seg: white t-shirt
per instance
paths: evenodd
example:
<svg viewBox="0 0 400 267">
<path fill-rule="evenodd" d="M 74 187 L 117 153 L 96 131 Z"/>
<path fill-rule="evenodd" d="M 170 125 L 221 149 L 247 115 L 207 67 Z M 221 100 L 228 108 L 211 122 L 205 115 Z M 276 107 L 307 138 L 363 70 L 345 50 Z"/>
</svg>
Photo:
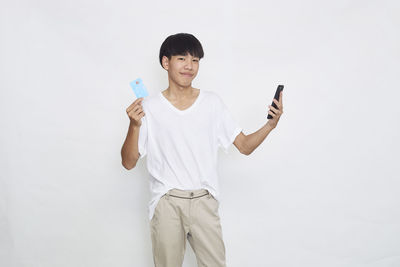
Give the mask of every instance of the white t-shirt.
<svg viewBox="0 0 400 267">
<path fill-rule="evenodd" d="M 155 208 L 160 198 L 169 190 L 175 188 L 183 190 L 207 189 L 219 202 L 219 190 L 217 168 L 218 147 L 222 146 L 227 154 L 228 149 L 242 129 L 233 118 L 220 97 L 214 92 L 200 89 L 200 93 L 194 103 L 188 108 L 184 110 L 179 110 L 168 101 L 161 92 L 143 99 L 142 104 L 145 115 L 141 120 L 142 124 L 139 132 L 138 147 L 141 159 L 147 155 L 147 168 L 150 175 L 149 183 L 151 196 L 148 209 L 150 221 L 153 216 Z"/>
</svg>

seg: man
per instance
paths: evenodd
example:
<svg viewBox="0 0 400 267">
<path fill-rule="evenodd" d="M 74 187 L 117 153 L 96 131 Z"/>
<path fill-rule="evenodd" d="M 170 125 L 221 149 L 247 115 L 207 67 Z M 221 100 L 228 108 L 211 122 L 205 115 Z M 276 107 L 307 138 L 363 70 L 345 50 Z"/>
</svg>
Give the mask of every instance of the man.
<svg viewBox="0 0 400 267">
<path fill-rule="evenodd" d="M 232 142 L 243 155 L 250 155 L 276 126 L 283 111 L 282 93 L 278 102 L 274 100 L 279 109 L 269 106 L 269 113 L 273 116 L 261 129 L 249 135 L 245 135 L 236 123 L 220 97 L 214 92 L 193 88 L 191 84 L 198 72 L 200 60 L 205 55 L 200 42 L 192 34 L 180 33 L 168 37 L 161 46 L 159 56 L 160 64 L 168 72 L 169 88 L 155 95 L 137 99 L 126 109 L 130 122 L 128 133 L 121 152 L 123 166 L 129 170 L 135 167 L 138 159 L 147 155 L 147 167 L 150 174 L 150 181 L 151 200 L 149 204 L 149 215 L 154 263 L 156 267 L 182 267 L 187 239 L 196 255 L 198 266 L 219 267 L 225 266 L 225 249 L 218 210 L 219 204 L 219 193 L 217 168 L 217 157 L 218 147 L 222 146 L 226 153 Z"/>
</svg>

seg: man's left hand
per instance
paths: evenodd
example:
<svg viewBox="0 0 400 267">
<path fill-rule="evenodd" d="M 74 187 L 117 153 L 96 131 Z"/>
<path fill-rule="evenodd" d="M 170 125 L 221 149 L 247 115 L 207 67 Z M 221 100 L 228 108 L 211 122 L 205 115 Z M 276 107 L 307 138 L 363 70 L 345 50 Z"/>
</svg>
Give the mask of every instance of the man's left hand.
<svg viewBox="0 0 400 267">
<path fill-rule="evenodd" d="M 283 108 L 282 93 L 283 93 L 281 90 L 279 97 L 279 101 L 274 98 L 273 101 L 276 105 L 277 105 L 278 109 L 275 108 L 271 105 L 267 106 L 271 109 L 267 112 L 274 118 L 268 120 L 267 124 L 269 124 L 271 128 L 275 128 L 277 125 L 281 115 L 283 114 Z"/>
</svg>

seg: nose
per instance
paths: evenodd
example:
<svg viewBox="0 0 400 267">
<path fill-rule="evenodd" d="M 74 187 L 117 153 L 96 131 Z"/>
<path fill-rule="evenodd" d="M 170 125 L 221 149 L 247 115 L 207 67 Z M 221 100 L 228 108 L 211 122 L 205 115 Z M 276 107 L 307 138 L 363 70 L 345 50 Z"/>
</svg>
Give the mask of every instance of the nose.
<svg viewBox="0 0 400 267">
<path fill-rule="evenodd" d="M 189 60 L 187 64 L 185 64 L 185 68 L 188 69 L 190 69 L 191 70 L 193 65 L 192 61 Z"/>
</svg>

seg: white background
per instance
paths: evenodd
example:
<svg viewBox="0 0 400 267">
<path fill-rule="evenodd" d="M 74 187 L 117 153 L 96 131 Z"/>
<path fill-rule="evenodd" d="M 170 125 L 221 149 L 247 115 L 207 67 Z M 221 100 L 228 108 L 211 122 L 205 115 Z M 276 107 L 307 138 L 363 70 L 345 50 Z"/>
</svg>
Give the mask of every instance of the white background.
<svg viewBox="0 0 400 267">
<path fill-rule="evenodd" d="M 284 84 L 284 112 L 278 126 L 250 156 L 241 155 L 232 144 L 227 155 L 219 150 L 221 201 L 220 209 L 228 266 L 321 267 L 398 267 L 400 263 L 399 75 L 400 69 L 399 3 L 395 1 L 176 1 L 49 1 L 2 1 L 0 12 L 0 138 L 0 265 L 6 267 L 108 267 L 153 266 L 147 212 L 149 197 L 145 158 L 130 172 L 122 167 L 120 152 L 130 122 L 124 110 L 136 99 L 128 83 L 141 76 L 151 95 L 168 88 L 167 72 L 158 63 L 159 48 L 166 37 L 179 32 L 192 33 L 201 41 L 205 52 L 193 87 L 214 91 L 220 95 L 246 134 L 254 133 L 266 122 L 267 110 L 278 84 Z M 184 267 L 197 266 L 195 256 L 188 242 Z"/>
</svg>

